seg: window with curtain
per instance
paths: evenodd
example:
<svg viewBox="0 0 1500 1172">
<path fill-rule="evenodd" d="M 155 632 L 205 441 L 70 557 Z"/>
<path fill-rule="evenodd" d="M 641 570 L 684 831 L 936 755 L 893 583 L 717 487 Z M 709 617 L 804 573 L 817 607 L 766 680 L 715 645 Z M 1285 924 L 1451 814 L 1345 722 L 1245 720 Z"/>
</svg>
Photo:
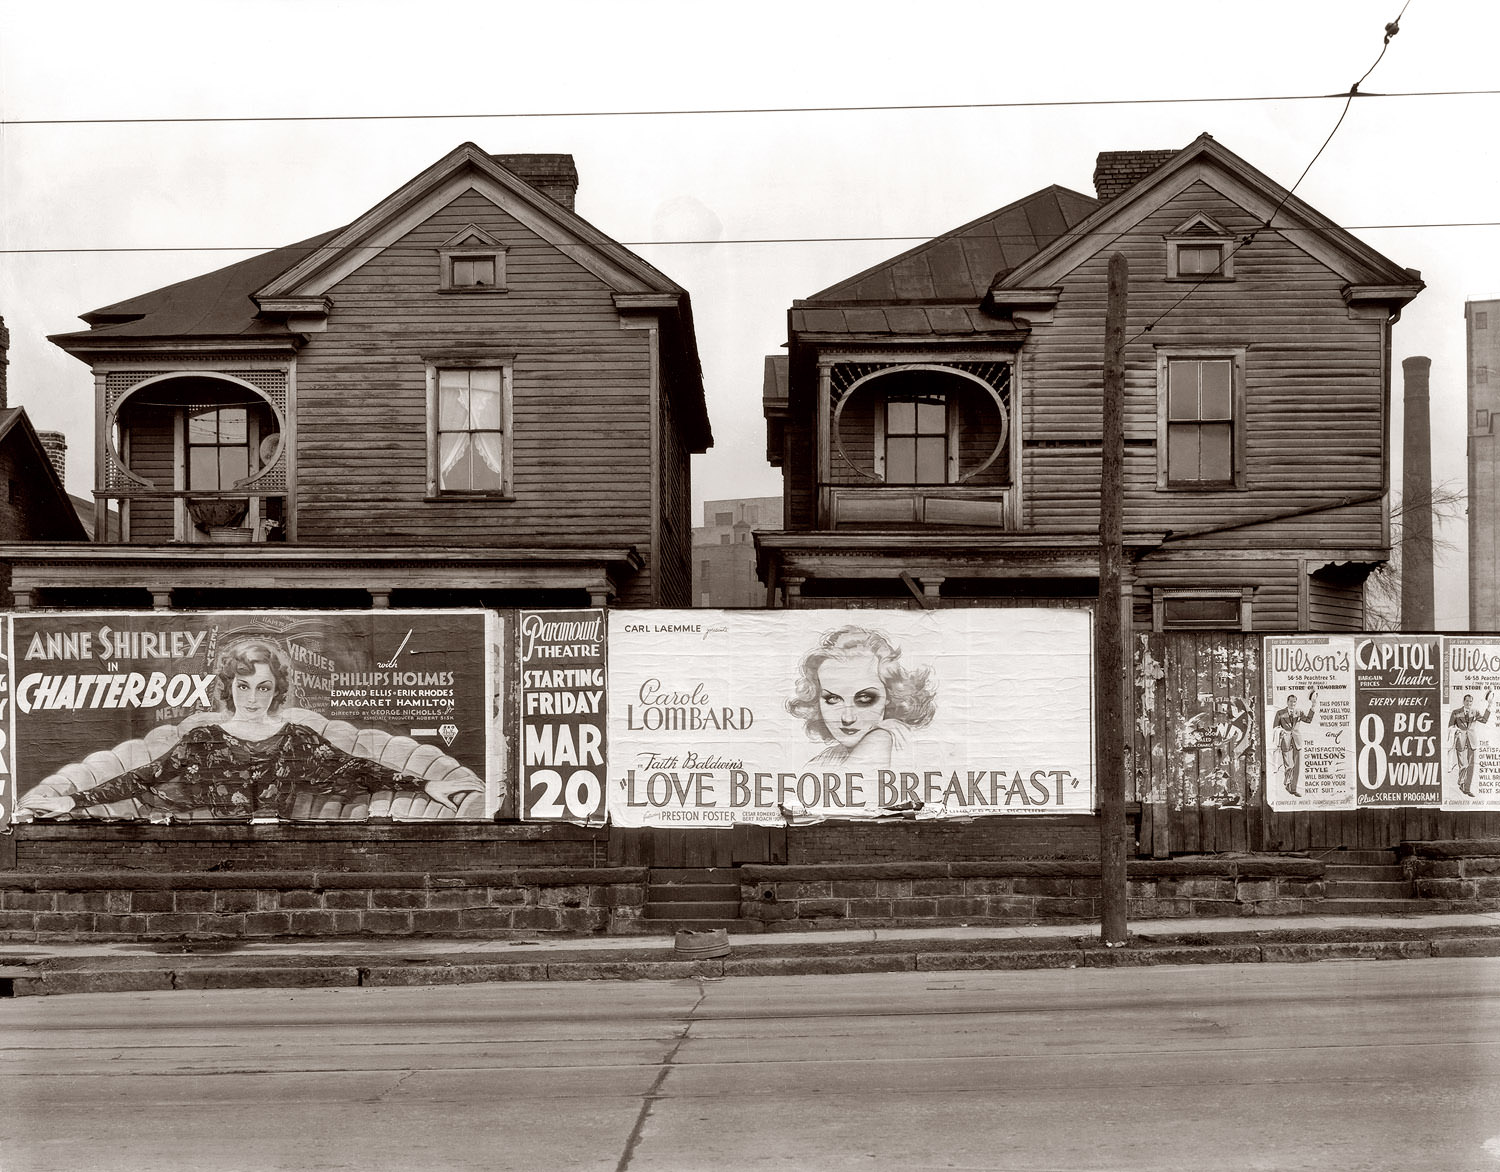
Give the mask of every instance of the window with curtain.
<svg viewBox="0 0 1500 1172">
<path fill-rule="evenodd" d="M 436 369 L 435 437 L 436 491 L 446 493 L 502 493 L 507 492 L 505 394 L 505 370 L 501 367 Z"/>
</svg>

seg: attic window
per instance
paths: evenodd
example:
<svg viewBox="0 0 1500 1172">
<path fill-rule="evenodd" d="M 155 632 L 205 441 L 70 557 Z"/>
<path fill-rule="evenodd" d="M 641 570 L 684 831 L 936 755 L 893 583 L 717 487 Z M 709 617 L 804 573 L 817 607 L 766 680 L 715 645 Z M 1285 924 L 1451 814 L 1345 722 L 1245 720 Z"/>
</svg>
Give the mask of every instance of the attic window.
<svg viewBox="0 0 1500 1172">
<path fill-rule="evenodd" d="M 441 278 L 440 288 L 446 292 L 502 292 L 506 290 L 505 246 L 488 233 L 472 224 L 445 243 L 440 250 Z"/>
<path fill-rule="evenodd" d="M 1167 280 L 1208 281 L 1233 280 L 1233 237 L 1205 215 L 1200 214 L 1192 217 L 1166 237 L 1166 276 Z"/>
</svg>

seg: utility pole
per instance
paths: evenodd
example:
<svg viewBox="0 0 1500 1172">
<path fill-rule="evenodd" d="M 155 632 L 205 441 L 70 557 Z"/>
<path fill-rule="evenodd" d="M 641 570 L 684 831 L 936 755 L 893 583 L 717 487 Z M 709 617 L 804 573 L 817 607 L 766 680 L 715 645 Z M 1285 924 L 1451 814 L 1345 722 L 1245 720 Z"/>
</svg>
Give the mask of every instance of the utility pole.
<svg viewBox="0 0 1500 1172">
<path fill-rule="evenodd" d="M 1101 939 L 1106 947 L 1124 946 L 1127 939 L 1126 914 L 1127 885 L 1124 812 L 1124 712 L 1123 613 L 1121 587 L 1123 552 L 1123 421 L 1124 355 L 1127 308 L 1128 264 L 1124 254 L 1115 251 L 1109 258 L 1103 381 L 1099 548 L 1099 594 L 1096 612 L 1095 674 L 1097 699 L 1096 752 L 1100 813 Z"/>
</svg>

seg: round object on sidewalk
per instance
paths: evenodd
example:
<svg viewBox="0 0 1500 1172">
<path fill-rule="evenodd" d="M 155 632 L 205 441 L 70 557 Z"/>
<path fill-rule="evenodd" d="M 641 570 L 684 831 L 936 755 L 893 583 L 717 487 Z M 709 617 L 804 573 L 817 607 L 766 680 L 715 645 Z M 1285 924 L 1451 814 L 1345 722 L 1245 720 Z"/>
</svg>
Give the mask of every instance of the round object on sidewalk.
<svg viewBox="0 0 1500 1172">
<path fill-rule="evenodd" d="M 676 931 L 674 950 L 678 957 L 690 959 L 707 959 L 727 956 L 730 951 L 727 929 L 716 929 L 705 931 L 697 931 L 684 929 Z"/>
</svg>

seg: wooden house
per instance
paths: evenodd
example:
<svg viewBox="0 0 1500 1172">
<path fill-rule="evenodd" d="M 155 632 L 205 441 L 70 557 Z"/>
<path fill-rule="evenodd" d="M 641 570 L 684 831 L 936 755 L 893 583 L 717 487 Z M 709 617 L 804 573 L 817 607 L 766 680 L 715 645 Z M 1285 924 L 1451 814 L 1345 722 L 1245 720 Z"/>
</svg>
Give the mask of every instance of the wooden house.
<svg viewBox="0 0 1500 1172">
<path fill-rule="evenodd" d="M 1125 359 L 1124 518 L 1128 581 L 1136 629 L 1359 630 L 1364 578 L 1389 555 L 1389 410 L 1392 324 L 1423 286 L 1418 275 L 1385 258 L 1205 134 L 1181 151 L 1109 152 L 1098 156 L 1097 198 L 1050 186 L 792 305 L 787 356 L 769 362 L 765 401 L 770 459 L 785 470 L 785 529 L 758 536 L 760 573 L 780 606 L 1084 605 L 1097 594 L 1102 372 L 1107 264 L 1116 251 L 1129 260 L 1129 310 Z"/>
<path fill-rule="evenodd" d="M 94 371 L 96 512 L 119 508 L 118 541 L 101 520 L 96 542 L 78 549 L 12 549 L 17 605 L 170 606 L 690 605 L 689 457 L 712 444 L 687 291 L 575 214 L 576 169 L 569 155 L 491 155 L 466 142 L 342 228 L 83 315 L 90 328 L 51 339 Z"/>
<path fill-rule="evenodd" d="M 7 543 L 83 543 L 87 539 L 85 528 L 66 493 L 59 474 L 23 407 L 7 407 L 0 401 L 0 541 Z M 0 559 L 0 606 L 10 602 L 10 563 Z"/>
</svg>

